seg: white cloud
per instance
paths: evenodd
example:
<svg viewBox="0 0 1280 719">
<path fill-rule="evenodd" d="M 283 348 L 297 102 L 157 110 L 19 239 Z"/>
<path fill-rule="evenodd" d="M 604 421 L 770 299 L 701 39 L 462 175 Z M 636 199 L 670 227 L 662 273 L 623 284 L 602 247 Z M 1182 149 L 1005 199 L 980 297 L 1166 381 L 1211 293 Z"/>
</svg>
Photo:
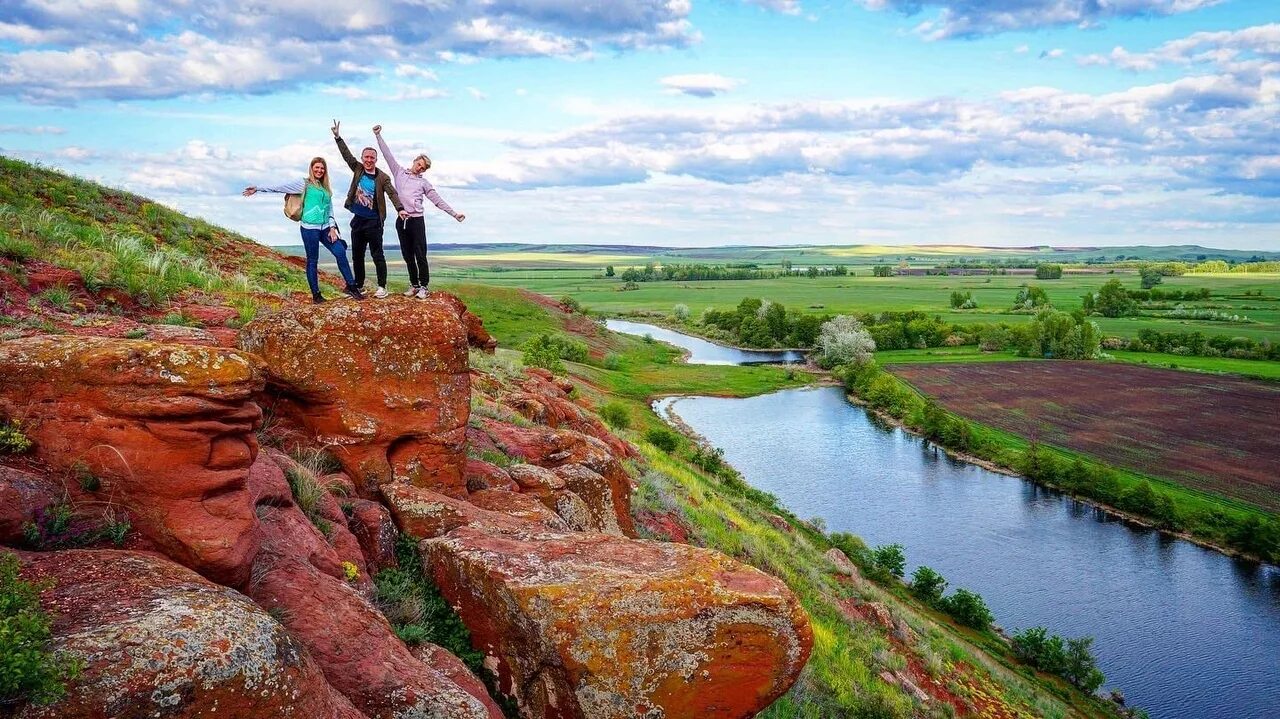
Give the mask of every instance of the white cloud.
<svg viewBox="0 0 1280 719">
<path fill-rule="evenodd" d="M 571 0 L 463 0 L 447 3 L 367 3 L 352 14 L 349 4 L 331 0 L 285 0 L 248 6 L 218 3 L 196 5 L 190 0 L 15 0 L 0 5 L 0 42 L 14 42 L 26 48 L 0 55 L 0 92 L 34 102 L 69 103 L 84 99 L 164 98 L 203 93 L 261 93 L 308 83 L 343 83 L 375 73 L 379 64 L 394 66 L 398 78 L 435 80 L 435 73 L 422 66 L 443 62 L 471 62 L 484 57 L 589 57 L 602 48 L 626 50 L 688 46 L 700 39 L 687 20 L 691 7 L 688 0 L 616 0 L 606 3 L 582 3 Z"/>
<path fill-rule="evenodd" d="M 1166 42 L 1149 52 L 1132 52 L 1119 45 L 1107 54 L 1094 54 L 1081 57 L 1078 61 L 1081 65 L 1111 66 L 1133 71 L 1150 71 L 1162 66 L 1173 65 L 1177 66 L 1208 65 L 1225 70 L 1267 70 L 1266 64 L 1280 62 L 1280 22 L 1231 31 L 1199 32 L 1186 37 Z"/>
<path fill-rule="evenodd" d="M 1039 59 L 1055 59 L 1061 57 L 1066 53 L 1062 48 L 1054 48 L 1042 51 L 1039 55 Z"/>
<path fill-rule="evenodd" d="M 470 96 L 474 99 L 482 101 L 487 99 L 487 94 L 477 88 L 473 87 L 466 87 L 467 91 Z"/>
<path fill-rule="evenodd" d="M 691 74 L 673 75 L 662 78 L 659 82 L 671 93 L 706 98 L 729 92 L 740 85 L 743 81 L 712 73 L 702 73 L 700 74 Z"/>
<path fill-rule="evenodd" d="M 0 124 L 0 134 L 42 135 L 61 135 L 66 133 L 65 129 L 61 127 L 45 125 L 31 126 L 4 124 Z"/>
<path fill-rule="evenodd" d="M 1218 4 L 1223 0 L 1062 0 L 859 0 L 863 7 L 872 10 L 893 10 L 912 17 L 927 9 L 937 11 L 917 26 L 916 32 L 929 40 L 986 36 L 1004 32 L 1072 25 L 1080 27 L 1089 27 L 1111 18 L 1162 16 L 1184 13 Z"/>
</svg>

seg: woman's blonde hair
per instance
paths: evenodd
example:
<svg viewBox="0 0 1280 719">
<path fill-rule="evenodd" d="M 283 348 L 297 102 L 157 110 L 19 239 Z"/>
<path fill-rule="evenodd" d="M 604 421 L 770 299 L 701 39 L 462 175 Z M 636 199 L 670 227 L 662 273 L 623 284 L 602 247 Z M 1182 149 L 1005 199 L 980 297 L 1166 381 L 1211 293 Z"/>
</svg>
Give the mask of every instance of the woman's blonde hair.
<svg viewBox="0 0 1280 719">
<path fill-rule="evenodd" d="M 414 159 L 414 163 L 421 158 L 425 163 L 425 169 L 430 169 L 432 165 L 430 158 L 424 153 L 417 155 Z"/>
<path fill-rule="evenodd" d="M 306 184 L 319 184 L 328 194 L 332 195 L 328 169 L 326 160 L 322 157 L 316 156 L 308 164 L 306 176 Z M 315 183 L 313 178 L 311 168 L 318 162 L 326 169 L 323 177 L 319 183 Z"/>
</svg>

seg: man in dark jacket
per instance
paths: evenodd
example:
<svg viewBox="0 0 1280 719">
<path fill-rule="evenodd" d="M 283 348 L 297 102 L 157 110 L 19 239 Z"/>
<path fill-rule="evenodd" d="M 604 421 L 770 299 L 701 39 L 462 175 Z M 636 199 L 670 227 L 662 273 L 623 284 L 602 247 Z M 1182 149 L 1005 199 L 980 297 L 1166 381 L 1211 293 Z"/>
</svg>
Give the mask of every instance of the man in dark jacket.
<svg viewBox="0 0 1280 719">
<path fill-rule="evenodd" d="M 374 296 L 378 298 L 386 298 L 387 269 L 383 249 L 383 229 L 386 213 L 386 203 L 384 197 L 389 199 L 401 218 L 407 218 L 390 176 L 377 167 L 377 151 L 370 147 L 363 148 L 359 162 L 352 154 L 339 132 L 339 122 L 335 120 L 331 129 L 340 153 L 354 173 L 344 206 L 352 213 L 351 232 L 355 286 L 363 286 L 365 278 L 364 256 L 367 247 L 375 266 L 378 288 Z"/>
</svg>

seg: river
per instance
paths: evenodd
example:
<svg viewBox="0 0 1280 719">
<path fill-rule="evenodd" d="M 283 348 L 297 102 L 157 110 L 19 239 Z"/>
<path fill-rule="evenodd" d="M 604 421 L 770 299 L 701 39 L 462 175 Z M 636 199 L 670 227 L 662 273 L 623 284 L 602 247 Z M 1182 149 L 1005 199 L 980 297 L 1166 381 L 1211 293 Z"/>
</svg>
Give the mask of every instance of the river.
<svg viewBox="0 0 1280 719">
<path fill-rule="evenodd" d="M 1001 625 L 1011 632 L 1039 624 L 1067 637 L 1090 635 L 1109 688 L 1121 688 L 1131 704 L 1146 709 L 1154 719 L 1273 719 L 1280 716 L 1280 569 L 1240 561 L 1116 518 L 1107 513 L 1027 481 L 954 460 L 929 442 L 878 422 L 846 400 L 840 387 L 782 391 L 747 399 L 696 397 L 665 399 L 657 404 L 660 414 L 670 410 L 719 448 L 750 484 L 771 493 L 800 517 L 822 517 L 830 531 L 846 531 L 862 536 L 870 545 L 898 543 L 905 547 L 909 572 L 922 563 L 942 573 L 952 586 L 980 592 Z"/>
<path fill-rule="evenodd" d="M 795 350 L 761 350 L 741 349 L 722 345 L 654 325 L 615 319 L 607 319 L 606 324 L 607 328 L 618 332 L 640 336 L 648 335 L 654 339 L 681 347 L 690 353 L 686 361 L 692 364 L 724 365 L 799 362 L 803 362 L 805 358 L 803 353 Z"/>
</svg>

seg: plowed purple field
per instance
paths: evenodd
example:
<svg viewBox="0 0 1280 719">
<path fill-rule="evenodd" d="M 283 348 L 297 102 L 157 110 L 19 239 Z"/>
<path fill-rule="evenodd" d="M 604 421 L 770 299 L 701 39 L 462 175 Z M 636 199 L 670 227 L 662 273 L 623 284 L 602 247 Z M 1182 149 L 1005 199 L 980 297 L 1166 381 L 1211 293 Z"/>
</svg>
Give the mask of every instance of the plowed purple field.
<svg viewBox="0 0 1280 719">
<path fill-rule="evenodd" d="M 956 414 L 1026 437 L 1093 455 L 1113 464 L 1280 511 L 1280 385 L 1194 373 L 1101 362 L 1046 361 L 899 365 L 889 369 Z"/>
</svg>

